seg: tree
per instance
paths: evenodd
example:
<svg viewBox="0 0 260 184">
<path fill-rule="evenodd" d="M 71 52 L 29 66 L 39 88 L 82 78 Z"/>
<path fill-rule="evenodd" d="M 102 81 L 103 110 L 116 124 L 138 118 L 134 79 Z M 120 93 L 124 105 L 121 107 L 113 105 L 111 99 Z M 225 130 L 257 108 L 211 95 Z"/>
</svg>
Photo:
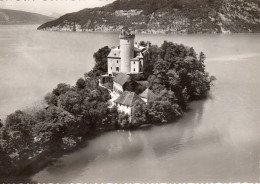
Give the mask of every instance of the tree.
<svg viewBox="0 0 260 184">
<path fill-rule="evenodd" d="M 95 53 L 94 52 L 93 58 L 94 56 L 95 62 L 96 62 L 94 67 L 93 70 L 88 73 L 88 76 L 93 77 L 99 76 L 104 74 L 107 73 L 107 57 L 111 50 L 108 46 L 106 46 L 100 49 Z"/>
<path fill-rule="evenodd" d="M 52 93 L 57 96 L 59 96 L 66 93 L 71 88 L 70 85 L 64 83 L 60 83 L 60 85 L 59 83 L 55 89 L 53 89 Z"/>
<path fill-rule="evenodd" d="M 154 65 L 157 61 L 159 56 L 160 56 L 161 50 L 158 46 L 154 45 L 152 45 L 148 50 L 148 55 L 147 53 L 144 57 L 144 65 L 143 67 L 145 78 L 148 78 L 148 76 L 153 74 L 153 69 Z"/>
<path fill-rule="evenodd" d="M 82 112 L 81 104 L 82 104 L 84 96 L 79 94 L 76 90 L 71 90 L 67 92 L 59 97 L 59 106 L 69 112 L 75 115 L 80 115 Z"/>
<path fill-rule="evenodd" d="M 161 58 L 165 59 L 166 52 L 167 53 L 170 51 L 166 51 L 170 48 L 175 48 L 175 44 L 171 42 L 164 41 L 160 48 L 161 50 L 161 54 L 160 52 Z"/>
<path fill-rule="evenodd" d="M 16 111 L 16 112 L 9 115 L 8 115 L 6 119 L 6 123 L 4 131 L 4 139 L 6 140 L 7 146 L 7 153 L 9 156 L 10 154 L 12 159 L 15 163 L 17 168 L 24 167 L 28 162 L 30 157 L 33 156 L 34 152 L 33 153 L 34 148 L 32 131 L 32 127 L 36 124 L 34 117 L 21 111 Z"/>
<path fill-rule="evenodd" d="M 13 113 L 7 116 L 6 121 L 6 122 L 5 126 L 7 130 L 12 131 L 17 131 L 23 133 L 24 135 L 28 134 L 28 135 L 30 134 L 31 126 L 35 124 L 36 123 L 34 118 L 32 116 L 25 113 L 22 111 L 18 110 Z"/>
<path fill-rule="evenodd" d="M 3 126 L 3 124 L 1 118 L 0 121 L 0 130 Z"/>
<path fill-rule="evenodd" d="M 159 99 L 158 97 L 155 101 L 149 102 L 148 103 L 148 108 L 147 106 L 148 112 L 148 121 L 154 122 L 157 123 L 166 123 L 174 120 L 182 115 L 182 111 L 181 107 L 177 104 L 177 100 L 178 101 L 175 95 L 172 91 L 164 89 L 160 92 Z"/>
<path fill-rule="evenodd" d="M 7 148 L 7 144 L 5 140 L 3 140 L 2 135 L 0 135 L 0 156 L 1 154 L 0 161 L 0 176 L 2 175 L 6 175 L 10 173 L 11 170 L 12 172 L 13 168 L 14 170 L 12 162 L 10 158 L 7 153 L 6 146 Z M 0 132 L 0 134 L 2 134 L 2 132 Z"/>
<path fill-rule="evenodd" d="M 169 63 L 169 70 L 167 74 L 169 79 L 169 88 L 174 91 L 178 98 L 178 102 L 185 110 L 188 99 L 198 99 L 202 97 L 206 96 L 207 92 L 210 88 L 210 84 L 213 78 L 208 75 L 205 71 L 205 67 L 204 62 L 206 58 L 205 54 L 201 52 L 198 59 L 196 53 L 193 47 L 186 47 L 180 43 L 180 45 L 165 41 L 161 47 L 161 57 Z"/>
<path fill-rule="evenodd" d="M 170 113 L 171 112 L 170 107 L 170 102 L 165 102 L 157 100 L 148 103 L 148 118 L 149 122 L 158 123 L 164 123 L 168 122 L 168 116 Z"/>
<path fill-rule="evenodd" d="M 205 72 L 205 67 L 204 62 L 206 58 L 205 54 L 202 52 L 200 52 L 199 56 L 200 70 L 200 71 Z"/>
<path fill-rule="evenodd" d="M 172 70 L 168 70 L 167 74 L 169 82 L 169 86 L 171 89 L 175 89 L 179 87 L 180 83 L 180 78 L 178 74 L 175 69 L 170 69 Z"/>
<path fill-rule="evenodd" d="M 98 86 L 96 89 L 91 91 L 90 96 L 90 100 L 95 100 L 99 102 L 103 102 L 105 103 L 112 98 L 111 97 L 111 96 L 108 90 L 102 87 Z"/>
<path fill-rule="evenodd" d="M 139 44 L 141 46 L 146 47 L 147 45 L 148 44 L 144 41 L 140 41 Z"/>
<path fill-rule="evenodd" d="M 84 89 L 86 85 L 85 80 L 82 78 L 81 78 L 77 80 L 76 85 L 79 89 Z"/>
<path fill-rule="evenodd" d="M 187 88 L 182 89 L 180 76 L 179 75 L 176 71 L 175 69 L 170 69 L 167 74 L 169 78 L 169 89 L 174 92 L 175 95 L 177 99 L 177 104 L 179 104 L 180 105 L 182 109 L 186 109 L 188 100 L 187 92 Z"/>
<path fill-rule="evenodd" d="M 159 94 L 162 89 L 170 87 L 169 86 L 169 81 L 167 73 L 168 73 L 168 64 L 167 62 L 162 60 L 163 59 L 158 59 L 156 63 L 154 65 L 153 71 L 153 75 L 148 79 L 149 83 L 149 84 L 154 92 L 157 94 Z"/>
<path fill-rule="evenodd" d="M 147 121 L 147 109 L 146 105 L 142 102 L 141 102 L 138 100 L 134 102 L 134 104 L 132 114 L 132 119 L 131 124 L 133 127 L 137 127 L 141 125 L 146 123 Z"/>
<path fill-rule="evenodd" d="M 58 102 L 58 98 L 55 94 L 51 93 L 48 93 L 44 98 L 45 100 L 48 105 L 52 105 L 57 106 Z"/>
<path fill-rule="evenodd" d="M 208 74 L 209 73 L 204 73 L 200 71 L 196 70 L 195 71 L 189 74 L 189 82 L 187 85 L 188 93 L 190 96 L 192 100 L 200 99 L 201 98 L 206 97 L 208 90 L 209 92 L 210 86 L 210 78 Z"/>
<path fill-rule="evenodd" d="M 73 137 L 71 138 L 78 137 L 76 133 L 78 128 L 76 120 L 76 118 L 73 114 L 68 112 L 61 108 L 59 107 L 51 106 L 46 110 L 45 114 L 45 118 L 44 121 L 38 122 L 33 128 L 33 134 L 37 141 L 36 144 L 42 148 L 46 151 L 48 150 L 54 153 L 58 152 L 62 149 L 63 145 L 63 138 L 66 137 Z"/>
<path fill-rule="evenodd" d="M 128 114 L 126 114 L 123 112 L 119 112 L 118 120 L 119 124 L 119 126 L 123 128 L 127 128 L 129 125 L 129 121 L 130 123 L 129 118 L 130 118 Z"/>
<path fill-rule="evenodd" d="M 107 129 L 116 129 L 120 128 L 119 123 L 119 113 L 116 106 L 111 107 L 113 108 L 109 108 L 108 107 L 107 112 L 103 117 L 102 122 L 102 126 Z"/>
</svg>

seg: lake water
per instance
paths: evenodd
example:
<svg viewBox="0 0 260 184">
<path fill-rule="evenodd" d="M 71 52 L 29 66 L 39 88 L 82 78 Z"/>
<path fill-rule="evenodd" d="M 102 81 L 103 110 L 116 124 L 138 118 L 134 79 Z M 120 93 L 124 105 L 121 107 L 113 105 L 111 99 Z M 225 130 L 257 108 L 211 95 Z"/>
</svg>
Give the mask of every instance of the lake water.
<svg viewBox="0 0 260 184">
<path fill-rule="evenodd" d="M 148 40 L 155 44 L 161 44 L 164 40 L 171 41 L 194 47 L 197 52 L 203 51 L 207 55 L 206 66 L 208 71 L 218 79 L 211 91 L 208 99 L 191 103 L 189 111 L 178 122 L 162 126 L 154 127 L 149 130 L 141 131 L 116 131 L 105 134 L 89 142 L 87 147 L 68 155 L 64 156 L 52 165 L 36 174 L 32 177 L 32 181 L 39 182 L 157 182 L 259 182 L 260 120 L 260 34 L 243 34 L 221 35 L 136 35 L 136 41 Z M 0 26 L 0 114 L 2 118 L 16 109 L 21 109 L 37 105 L 46 93 L 52 90 L 58 83 L 65 82 L 73 85 L 77 79 L 92 68 L 94 63 L 92 54 L 104 45 L 113 46 L 118 44 L 118 34 L 110 33 L 80 33 L 35 31 L 36 26 Z"/>
</svg>

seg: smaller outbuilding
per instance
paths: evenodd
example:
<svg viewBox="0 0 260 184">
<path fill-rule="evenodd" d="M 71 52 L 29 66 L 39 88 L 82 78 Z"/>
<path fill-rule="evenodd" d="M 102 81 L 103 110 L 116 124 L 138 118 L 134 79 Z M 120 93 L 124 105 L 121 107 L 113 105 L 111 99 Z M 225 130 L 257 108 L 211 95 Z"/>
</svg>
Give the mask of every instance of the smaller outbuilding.
<svg viewBox="0 0 260 184">
<path fill-rule="evenodd" d="M 143 103 L 146 103 L 134 92 L 124 91 L 114 102 L 116 105 L 119 111 L 129 115 L 131 119 L 132 112 L 132 108 L 134 104 L 137 100 Z"/>
<path fill-rule="evenodd" d="M 159 97 L 151 91 L 153 90 L 150 90 L 148 87 L 144 92 L 139 95 L 143 101 L 145 101 L 147 103 L 153 101 L 157 98 Z"/>
<path fill-rule="evenodd" d="M 139 93 L 140 90 L 141 92 L 146 88 L 142 82 L 142 84 L 137 81 L 131 78 L 134 76 L 130 75 L 132 76 L 122 73 L 118 73 L 113 79 L 113 92 L 120 95 L 121 94 L 125 91 L 129 91 L 134 92 L 138 91 L 138 93 L 139 95 L 140 91 Z"/>
<path fill-rule="evenodd" d="M 122 73 L 120 73 L 116 75 L 113 80 L 113 91 L 119 94 L 122 94 L 124 90 L 123 86 L 124 86 L 125 83 L 131 81 L 131 77 L 129 75 Z"/>
</svg>

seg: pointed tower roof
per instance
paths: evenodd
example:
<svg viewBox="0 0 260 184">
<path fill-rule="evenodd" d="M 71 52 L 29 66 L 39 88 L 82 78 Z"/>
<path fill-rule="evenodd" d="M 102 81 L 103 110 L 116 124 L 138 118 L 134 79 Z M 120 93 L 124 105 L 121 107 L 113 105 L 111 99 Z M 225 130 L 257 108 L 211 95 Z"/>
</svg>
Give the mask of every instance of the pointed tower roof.
<svg viewBox="0 0 260 184">
<path fill-rule="evenodd" d="M 148 101 L 152 101 L 156 99 L 158 96 L 152 92 L 148 87 L 144 92 L 139 95 L 141 98 L 144 98 L 148 100 Z"/>
</svg>

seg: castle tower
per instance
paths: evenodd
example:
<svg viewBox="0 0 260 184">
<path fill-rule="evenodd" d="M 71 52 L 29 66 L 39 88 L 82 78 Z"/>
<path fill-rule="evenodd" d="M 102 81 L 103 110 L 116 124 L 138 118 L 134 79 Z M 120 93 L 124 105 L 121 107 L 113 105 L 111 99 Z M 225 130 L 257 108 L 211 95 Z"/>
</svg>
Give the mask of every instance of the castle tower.
<svg viewBox="0 0 260 184">
<path fill-rule="evenodd" d="M 134 44 L 135 34 L 130 33 L 128 30 L 124 29 L 123 28 L 119 36 L 120 40 L 120 48 L 121 66 L 121 72 L 124 73 L 130 73 L 131 69 L 131 60 L 134 56 Z"/>
</svg>

